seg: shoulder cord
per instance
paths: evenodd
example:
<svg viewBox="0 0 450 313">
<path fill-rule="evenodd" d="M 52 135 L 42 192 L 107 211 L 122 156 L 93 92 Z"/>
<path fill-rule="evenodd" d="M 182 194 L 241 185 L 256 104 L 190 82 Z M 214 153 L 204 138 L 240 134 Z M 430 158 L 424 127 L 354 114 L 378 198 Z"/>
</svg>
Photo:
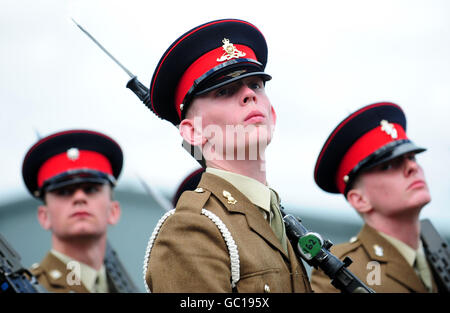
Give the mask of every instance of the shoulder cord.
<svg viewBox="0 0 450 313">
<path fill-rule="evenodd" d="M 146 276 L 150 254 L 153 244 L 157 236 L 162 225 L 168 217 L 174 214 L 176 209 L 172 209 L 163 215 L 158 222 L 154 229 L 152 234 L 149 239 L 145 254 L 143 268 L 143 275 L 145 288 L 148 293 L 152 293 L 146 282 Z"/>
<path fill-rule="evenodd" d="M 236 285 L 240 278 L 240 266 L 239 255 L 238 251 L 237 246 L 231 234 L 226 226 L 219 217 L 210 211 L 205 209 L 202 209 L 201 213 L 207 217 L 217 226 L 223 237 L 227 246 L 229 253 L 230 257 L 231 271 L 231 286 L 233 290 L 236 288 Z M 152 247 L 161 227 L 167 218 L 175 213 L 175 209 L 172 209 L 163 216 L 158 222 L 148 242 L 144 260 L 143 271 L 144 284 L 147 292 L 151 293 L 151 291 L 146 282 L 146 275 L 148 267 L 148 263 Z"/>
<path fill-rule="evenodd" d="M 207 209 L 202 209 L 201 213 L 206 216 L 215 223 L 222 235 L 224 239 L 228 249 L 230 257 L 231 271 L 231 285 L 232 289 L 235 289 L 238 282 L 240 278 L 240 264 L 239 255 L 238 251 L 237 246 L 231 234 L 226 226 L 219 217 L 210 211 L 206 210 Z"/>
</svg>

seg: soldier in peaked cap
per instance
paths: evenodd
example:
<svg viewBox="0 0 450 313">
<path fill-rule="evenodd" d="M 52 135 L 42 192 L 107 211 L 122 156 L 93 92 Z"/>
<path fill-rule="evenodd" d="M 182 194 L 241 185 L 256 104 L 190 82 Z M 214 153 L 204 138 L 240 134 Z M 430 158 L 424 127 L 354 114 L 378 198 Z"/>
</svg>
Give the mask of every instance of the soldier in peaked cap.
<svg viewBox="0 0 450 313">
<path fill-rule="evenodd" d="M 119 203 L 113 199 L 113 189 L 122 169 L 123 155 L 120 146 L 111 138 L 101 133 L 85 130 L 68 130 L 48 136 L 40 140 L 29 149 L 23 161 L 22 175 L 28 191 L 44 203 L 38 207 L 38 220 L 43 228 L 52 232 L 52 248 L 41 262 L 32 266 L 31 271 L 45 288 L 52 292 L 114 292 L 110 274 L 105 270 L 104 259 L 107 242 L 107 226 L 116 224 L 119 220 L 121 211 Z"/>
<path fill-rule="evenodd" d="M 326 192 L 343 194 L 349 203 L 363 219 L 365 223 L 358 235 L 347 243 L 339 244 L 330 249 L 337 257 L 344 258 L 348 256 L 354 261 L 348 268 L 365 283 L 377 292 L 425 292 L 438 291 L 425 256 L 420 236 L 420 228 L 419 215 L 421 210 L 431 199 L 423 171 L 414 157 L 426 149 L 416 146 L 406 135 L 406 120 L 403 110 L 394 103 L 383 102 L 366 106 L 356 111 L 341 122 L 331 134 L 325 143 L 317 159 L 314 175 L 317 185 Z M 321 271 L 313 270 L 311 281 L 314 292 L 339 292 L 330 283 L 329 278 Z"/>
<path fill-rule="evenodd" d="M 151 82 L 148 105 L 155 114 L 177 126 L 185 143 L 201 152 L 200 156 L 193 154 L 206 168 L 195 190 L 185 191 L 179 199 L 175 209 L 163 216 L 154 231 L 147 248 L 144 266 L 147 291 L 158 292 L 310 292 L 309 280 L 302 263 L 297 258 L 287 238 L 280 211 L 278 194 L 267 185 L 265 167 L 265 148 L 271 140 L 276 118 L 275 112 L 265 92 L 265 84 L 271 77 L 264 72 L 267 60 L 267 44 L 260 30 L 249 22 L 233 19 L 225 19 L 210 22 L 191 29 L 176 40 L 165 52 L 156 68 Z"/>
</svg>

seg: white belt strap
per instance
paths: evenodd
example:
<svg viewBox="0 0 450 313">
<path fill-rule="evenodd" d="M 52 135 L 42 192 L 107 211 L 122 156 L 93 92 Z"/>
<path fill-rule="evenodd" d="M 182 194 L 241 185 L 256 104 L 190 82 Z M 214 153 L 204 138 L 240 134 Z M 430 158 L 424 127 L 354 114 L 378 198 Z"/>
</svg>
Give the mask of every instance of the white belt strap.
<svg viewBox="0 0 450 313">
<path fill-rule="evenodd" d="M 229 252 L 231 268 L 231 287 L 235 288 L 237 283 L 240 278 L 240 264 L 239 255 L 238 251 L 237 246 L 231 234 L 226 226 L 219 217 L 210 211 L 203 208 L 201 213 L 207 217 L 217 226 L 223 237 L 227 246 Z M 166 213 L 158 222 L 148 242 L 144 260 L 143 271 L 144 282 L 146 291 L 150 293 L 151 291 L 149 287 L 146 282 L 146 275 L 148 267 L 148 263 L 152 247 L 160 230 L 160 229 L 167 218 L 175 213 L 175 209 L 173 209 Z"/>
</svg>

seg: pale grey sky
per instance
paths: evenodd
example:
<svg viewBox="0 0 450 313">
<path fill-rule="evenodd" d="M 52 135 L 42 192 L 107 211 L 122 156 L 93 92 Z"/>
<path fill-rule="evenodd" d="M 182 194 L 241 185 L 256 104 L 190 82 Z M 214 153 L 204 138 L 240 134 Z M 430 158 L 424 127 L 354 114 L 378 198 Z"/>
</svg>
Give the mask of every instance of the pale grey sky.
<svg viewBox="0 0 450 313">
<path fill-rule="evenodd" d="M 138 174 L 157 190 L 174 191 L 179 182 L 198 165 L 182 148 L 177 129 L 167 122 L 157 119 L 125 85 L 129 77 L 86 37 L 71 21 L 71 16 L 90 32 L 147 86 L 161 55 L 176 38 L 189 29 L 202 23 L 219 18 L 237 18 L 250 21 L 264 33 L 269 47 L 267 71 L 274 77 L 267 85 L 267 92 L 278 115 L 275 138 L 268 150 L 267 158 L 269 183 L 278 190 L 284 202 L 330 217 L 358 218 L 341 196 L 328 194 L 320 190 L 313 181 L 313 168 L 319 151 L 329 134 L 342 119 L 361 106 L 380 101 L 393 101 L 404 108 L 408 121 L 408 136 L 417 143 L 430 149 L 418 158 L 425 170 L 433 200 L 424 210 L 422 216 L 429 217 L 438 225 L 448 225 L 450 221 L 449 168 L 450 148 L 448 123 L 450 115 L 450 1 L 400 1 L 383 0 L 379 1 L 246 1 L 229 3 L 224 1 L 103 1 L 93 0 L 61 1 L 3 0 L 0 5 L 0 96 L 1 102 L 0 125 L 1 140 L 0 185 L 0 202 L 27 195 L 21 176 L 21 165 L 25 152 L 36 140 L 36 131 L 42 136 L 58 131 L 73 128 L 86 128 L 104 132 L 117 140 L 125 152 L 125 165 L 120 184 L 141 187 L 137 179 Z"/>
</svg>

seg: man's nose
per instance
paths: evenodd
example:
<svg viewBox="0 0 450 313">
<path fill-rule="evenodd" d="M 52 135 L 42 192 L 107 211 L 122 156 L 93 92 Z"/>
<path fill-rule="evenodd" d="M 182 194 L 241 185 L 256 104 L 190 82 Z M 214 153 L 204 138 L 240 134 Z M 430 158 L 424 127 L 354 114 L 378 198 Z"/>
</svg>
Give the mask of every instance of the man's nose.
<svg viewBox="0 0 450 313">
<path fill-rule="evenodd" d="M 405 175 L 408 176 L 418 171 L 419 170 L 419 166 L 417 162 L 414 158 L 404 157 L 404 167 Z"/>
<path fill-rule="evenodd" d="M 73 194 L 73 200 L 77 202 L 82 201 L 86 201 L 87 196 L 83 188 L 76 188 Z"/>
<path fill-rule="evenodd" d="M 252 102 L 255 103 L 257 102 L 257 99 L 255 91 L 248 86 L 247 85 L 243 85 L 241 88 L 240 93 L 241 91 L 240 105 L 244 106 L 247 105 Z"/>
</svg>

